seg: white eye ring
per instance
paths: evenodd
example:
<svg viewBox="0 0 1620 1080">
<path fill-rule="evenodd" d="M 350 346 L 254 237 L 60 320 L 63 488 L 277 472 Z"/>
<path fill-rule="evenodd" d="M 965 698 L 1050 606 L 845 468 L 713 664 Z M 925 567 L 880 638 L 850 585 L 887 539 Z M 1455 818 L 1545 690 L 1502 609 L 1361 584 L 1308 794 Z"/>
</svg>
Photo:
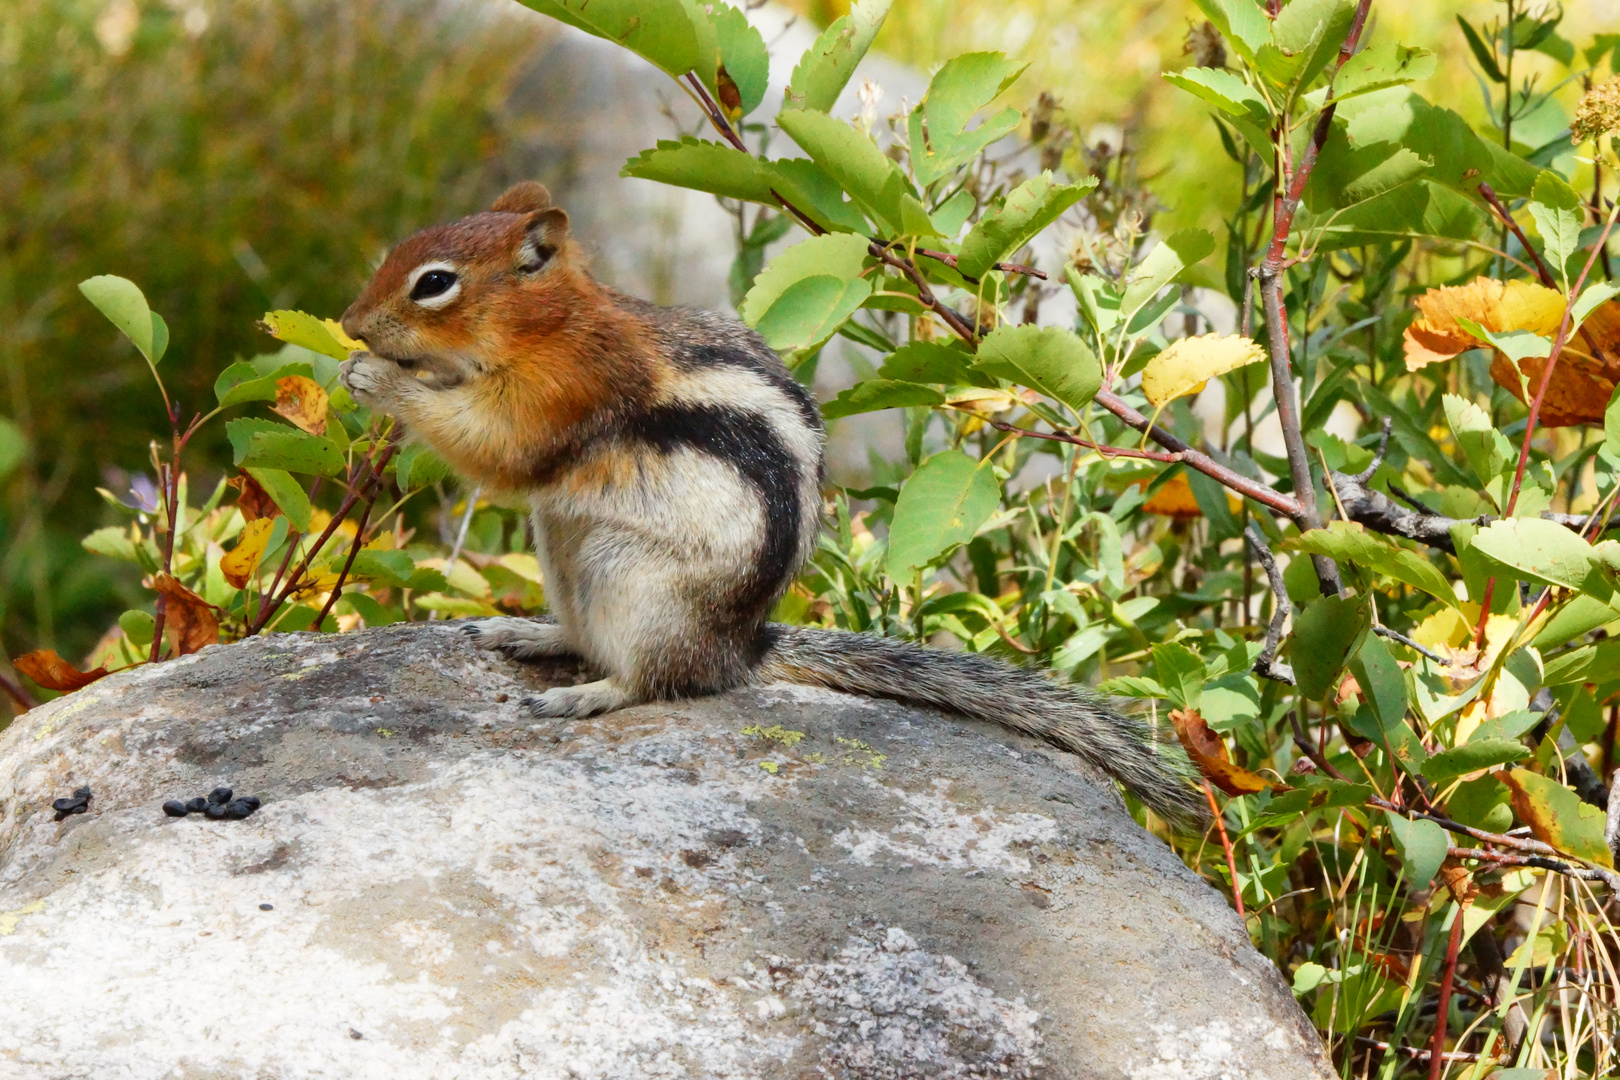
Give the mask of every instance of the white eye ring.
<svg viewBox="0 0 1620 1080">
<path fill-rule="evenodd" d="M 412 302 L 429 309 L 436 310 L 447 306 L 459 296 L 461 289 L 461 282 L 454 264 L 442 261 L 434 261 L 423 264 L 412 271 L 408 279 L 407 293 Z M 436 284 L 440 276 L 446 276 L 451 280 L 448 285 L 426 295 L 418 295 L 419 286 L 430 283 L 421 280 L 431 274 L 436 276 L 432 283 Z"/>
</svg>

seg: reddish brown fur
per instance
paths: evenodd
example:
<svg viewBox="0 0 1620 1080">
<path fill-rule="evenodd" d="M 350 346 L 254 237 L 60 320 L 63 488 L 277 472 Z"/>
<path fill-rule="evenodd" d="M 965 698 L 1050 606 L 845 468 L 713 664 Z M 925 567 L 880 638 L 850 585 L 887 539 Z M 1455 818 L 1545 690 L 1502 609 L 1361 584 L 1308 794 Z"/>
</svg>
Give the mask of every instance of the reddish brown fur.
<svg viewBox="0 0 1620 1080">
<path fill-rule="evenodd" d="M 567 217 L 560 209 L 548 208 L 521 212 L 491 211 L 418 232 L 396 247 L 343 318 L 344 331 L 365 341 L 372 355 L 400 363 L 446 385 L 465 383 L 464 392 L 446 397 L 444 415 L 414 416 L 411 425 L 462 474 L 505 491 L 529 488 L 579 445 L 594 427 L 610 422 L 615 413 L 653 398 L 661 380 L 653 330 L 642 317 L 627 310 L 584 269 L 578 248 L 567 236 Z M 463 291 L 454 303 L 436 311 L 413 303 L 408 296 L 410 273 L 422 264 L 437 261 L 453 264 Z M 525 239 L 533 234 L 556 249 L 543 271 L 520 272 Z M 497 206 L 531 206 L 544 200 L 544 187 L 522 184 L 498 201 Z M 476 428 L 466 425 L 469 413 L 478 417 Z"/>
</svg>

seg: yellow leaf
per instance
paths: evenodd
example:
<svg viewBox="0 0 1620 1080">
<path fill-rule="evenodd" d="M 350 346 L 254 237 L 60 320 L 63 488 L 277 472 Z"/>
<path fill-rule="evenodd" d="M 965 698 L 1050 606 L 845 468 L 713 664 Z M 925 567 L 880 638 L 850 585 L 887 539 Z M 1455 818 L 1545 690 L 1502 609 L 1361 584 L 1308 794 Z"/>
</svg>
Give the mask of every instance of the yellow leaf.
<svg viewBox="0 0 1620 1080">
<path fill-rule="evenodd" d="M 1405 363 L 1410 372 L 1487 344 L 1467 332 L 1458 320 L 1466 318 L 1493 332 L 1524 330 L 1550 337 L 1555 334 L 1564 310 L 1564 297 L 1557 291 L 1532 282 L 1517 280 L 1507 282 L 1481 277 L 1464 285 L 1433 288 L 1415 301 L 1422 316 L 1405 331 Z"/>
<path fill-rule="evenodd" d="M 1186 394 L 1199 392 L 1208 379 L 1266 359 L 1266 354 L 1262 346 L 1250 339 L 1235 335 L 1209 334 L 1177 340 L 1148 362 L 1142 373 L 1142 390 L 1155 408 Z"/>
<path fill-rule="evenodd" d="M 1188 519 L 1201 516 L 1202 512 L 1194 496 L 1186 472 L 1179 472 L 1148 497 L 1143 506 L 1144 512 L 1180 519 Z M 1147 481 L 1139 481 L 1137 486 L 1144 486 Z"/>
<path fill-rule="evenodd" d="M 335 341 L 342 347 L 351 352 L 364 350 L 366 347 L 364 342 L 348 337 L 342 329 L 341 324 L 335 320 L 323 318 L 322 322 Z"/>
<path fill-rule="evenodd" d="M 220 569 L 226 580 L 237 589 L 245 588 L 257 569 L 262 558 L 269 538 L 274 526 L 274 518 L 262 517 L 246 523 L 235 547 L 220 559 Z"/>
<path fill-rule="evenodd" d="M 304 376 L 293 375 L 281 378 L 277 383 L 277 397 L 272 409 L 306 432 L 316 435 L 324 435 L 326 428 L 326 416 L 329 396 L 314 380 Z"/>
</svg>

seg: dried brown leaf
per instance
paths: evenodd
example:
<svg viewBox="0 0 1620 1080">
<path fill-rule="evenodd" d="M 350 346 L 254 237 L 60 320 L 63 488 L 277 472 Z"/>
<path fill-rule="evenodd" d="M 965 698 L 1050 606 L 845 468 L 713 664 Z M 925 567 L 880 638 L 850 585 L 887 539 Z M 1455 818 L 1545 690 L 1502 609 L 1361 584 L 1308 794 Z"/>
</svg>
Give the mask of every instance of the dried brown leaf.
<svg viewBox="0 0 1620 1080">
<path fill-rule="evenodd" d="M 1232 763 L 1224 743 L 1210 728 L 1200 713 L 1191 709 L 1180 709 L 1170 712 L 1170 719 L 1184 748 L 1210 782 L 1232 797 L 1259 792 L 1268 788 L 1287 792 L 1288 787 Z"/>
<path fill-rule="evenodd" d="M 175 656 L 187 655 L 219 641 L 219 623 L 213 607 L 170 575 L 159 572 L 152 581 L 152 588 L 166 598 L 164 631 Z"/>
<path fill-rule="evenodd" d="M 107 675 L 109 670 L 105 667 L 99 667 L 87 672 L 81 671 L 58 655 L 53 649 L 39 649 L 12 660 L 13 667 L 46 690 L 69 692 L 74 691 Z"/>
<path fill-rule="evenodd" d="M 243 516 L 244 521 L 249 523 L 261 519 L 272 519 L 281 513 L 280 508 L 266 491 L 252 475 L 244 471 L 228 483 L 241 490 L 236 504 Z"/>
</svg>

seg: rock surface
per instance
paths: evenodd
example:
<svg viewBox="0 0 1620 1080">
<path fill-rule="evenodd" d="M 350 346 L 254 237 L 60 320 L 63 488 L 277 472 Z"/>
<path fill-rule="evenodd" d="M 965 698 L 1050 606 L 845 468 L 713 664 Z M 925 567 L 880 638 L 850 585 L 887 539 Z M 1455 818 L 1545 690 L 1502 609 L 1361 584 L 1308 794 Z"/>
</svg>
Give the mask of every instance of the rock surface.
<svg viewBox="0 0 1620 1080">
<path fill-rule="evenodd" d="M 1069 759 L 1000 731 L 882 703 L 786 685 L 630 710 L 585 721 L 533 721 L 516 702 L 537 687 L 579 677 L 568 667 L 523 666 L 471 649 L 449 624 L 416 624 L 335 637 L 278 634 L 111 677 L 21 717 L 0 738 L 0 1078 L 370 1078 L 915 1077 L 1328 1078 L 1317 1040 L 1278 973 L 1251 946 L 1227 903 L 1125 815 L 1117 797 Z M 225 785 L 265 803 L 246 821 L 164 817 L 159 805 Z M 56 821 L 50 802 L 90 784 L 90 812 Z"/>
</svg>

